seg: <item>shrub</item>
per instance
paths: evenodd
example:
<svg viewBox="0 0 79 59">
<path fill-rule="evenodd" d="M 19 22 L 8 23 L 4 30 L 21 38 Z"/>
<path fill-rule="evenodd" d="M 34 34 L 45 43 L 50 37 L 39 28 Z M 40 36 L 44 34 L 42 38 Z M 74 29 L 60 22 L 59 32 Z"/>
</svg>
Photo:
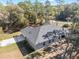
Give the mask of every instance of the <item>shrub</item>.
<svg viewBox="0 0 79 59">
<path fill-rule="evenodd" d="M 40 56 L 42 55 L 38 52 L 36 52 L 30 55 L 33 57 Z"/>
<path fill-rule="evenodd" d="M 70 26 L 68 24 L 64 24 L 62 27 L 68 28 Z"/>
</svg>

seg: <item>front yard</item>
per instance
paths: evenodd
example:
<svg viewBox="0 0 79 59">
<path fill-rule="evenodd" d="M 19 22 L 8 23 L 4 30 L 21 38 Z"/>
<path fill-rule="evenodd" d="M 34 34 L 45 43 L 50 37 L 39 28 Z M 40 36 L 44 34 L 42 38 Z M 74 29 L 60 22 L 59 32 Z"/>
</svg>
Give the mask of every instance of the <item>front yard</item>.
<svg viewBox="0 0 79 59">
<path fill-rule="evenodd" d="M 4 47 L 0 47 L 0 59 L 23 59 L 23 56 L 20 51 L 17 45 L 16 44 L 12 44 L 12 45 Z"/>
<path fill-rule="evenodd" d="M 2 47 L 0 47 L 0 59 L 25 59 L 23 57 L 29 53 L 33 51 L 31 50 L 30 49 L 30 48 L 25 40 L 18 43 L 15 43 L 8 46 Z M 4 33 L 0 27 L 0 41 L 12 38 L 12 37 L 17 36 L 21 34 L 21 32 L 17 32 L 10 34 Z"/>
<path fill-rule="evenodd" d="M 4 47 L 0 47 L 0 59 L 7 59 L 5 58 L 10 59 L 23 59 L 23 57 L 29 53 L 31 53 L 33 51 L 25 40 L 18 43 L 15 43 L 11 45 Z"/>
<path fill-rule="evenodd" d="M 20 35 L 22 33 L 18 32 L 14 32 L 16 33 L 8 34 L 4 33 L 0 33 L 0 41 L 8 39 L 13 37 L 14 36 Z"/>
</svg>

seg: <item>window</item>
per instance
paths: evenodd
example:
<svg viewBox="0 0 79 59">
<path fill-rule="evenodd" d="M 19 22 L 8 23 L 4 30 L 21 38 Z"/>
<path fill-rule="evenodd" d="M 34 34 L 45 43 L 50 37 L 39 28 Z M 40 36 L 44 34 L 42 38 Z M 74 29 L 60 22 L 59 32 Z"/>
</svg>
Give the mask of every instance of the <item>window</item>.
<svg viewBox="0 0 79 59">
<path fill-rule="evenodd" d="M 65 38 L 65 35 L 60 36 L 63 38 Z"/>
<path fill-rule="evenodd" d="M 49 40 L 49 43 L 51 43 L 51 40 Z"/>
<path fill-rule="evenodd" d="M 61 39 L 61 36 L 59 36 L 58 39 Z"/>
<path fill-rule="evenodd" d="M 43 42 L 43 46 L 45 46 L 45 42 Z"/>
<path fill-rule="evenodd" d="M 30 34 L 32 34 L 30 30 L 29 33 Z"/>
<path fill-rule="evenodd" d="M 54 42 L 54 39 L 52 39 L 52 42 Z"/>
</svg>

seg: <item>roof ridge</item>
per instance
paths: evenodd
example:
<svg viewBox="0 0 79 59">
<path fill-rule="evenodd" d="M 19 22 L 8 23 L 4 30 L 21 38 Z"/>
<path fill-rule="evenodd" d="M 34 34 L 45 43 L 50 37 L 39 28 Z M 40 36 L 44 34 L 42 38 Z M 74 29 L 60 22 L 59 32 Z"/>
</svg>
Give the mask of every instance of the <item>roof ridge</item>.
<svg viewBox="0 0 79 59">
<path fill-rule="evenodd" d="M 35 44 L 36 44 L 38 36 L 39 36 L 40 28 L 43 26 L 40 26 L 38 31 L 38 35 L 36 35 Z"/>
<path fill-rule="evenodd" d="M 43 24 L 45 25 L 39 27 L 38 35 L 36 35 L 36 39 L 38 38 L 40 31 L 43 26 L 49 25 L 51 24 L 45 24 L 47 25 Z M 36 41 L 35 39 L 35 44 L 37 44 L 37 39 Z"/>
</svg>

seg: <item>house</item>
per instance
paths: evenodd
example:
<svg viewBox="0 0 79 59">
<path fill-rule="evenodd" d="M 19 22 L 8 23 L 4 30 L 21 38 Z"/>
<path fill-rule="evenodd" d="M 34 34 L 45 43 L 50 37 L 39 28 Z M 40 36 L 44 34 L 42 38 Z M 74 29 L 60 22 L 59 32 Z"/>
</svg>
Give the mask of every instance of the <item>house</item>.
<svg viewBox="0 0 79 59">
<path fill-rule="evenodd" d="M 36 27 L 33 27 L 29 26 L 21 30 L 22 35 L 24 36 L 29 43 L 31 47 L 32 46 L 35 50 L 42 48 L 45 48 L 49 46 L 51 44 L 60 40 L 65 37 L 65 36 L 68 32 L 68 30 L 66 29 L 60 28 L 62 27 L 57 26 L 54 24 L 52 25 L 48 24 L 44 24 L 44 25 Z"/>
</svg>

